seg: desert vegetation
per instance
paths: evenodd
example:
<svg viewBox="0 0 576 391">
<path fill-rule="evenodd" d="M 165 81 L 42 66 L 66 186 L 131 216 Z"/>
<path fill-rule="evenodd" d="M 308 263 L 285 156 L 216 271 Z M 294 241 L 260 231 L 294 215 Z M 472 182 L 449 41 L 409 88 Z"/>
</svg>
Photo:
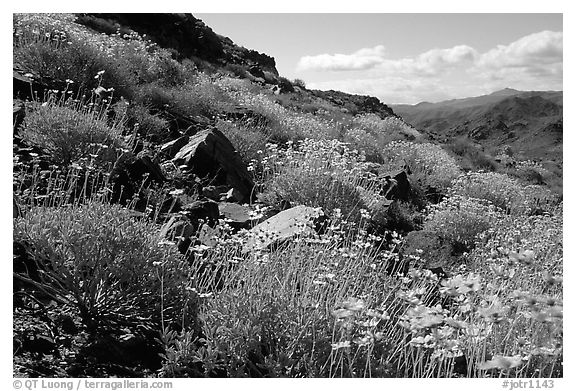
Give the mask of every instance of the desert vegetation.
<svg viewBox="0 0 576 391">
<path fill-rule="evenodd" d="M 504 168 L 494 161 L 462 166 L 457 157 L 472 153 L 462 145 L 448 150 L 434 144 L 396 116 L 379 113 L 353 113 L 306 90 L 303 80 L 294 80 L 292 91 L 278 91 L 290 81 L 267 72 L 263 79 L 247 65 L 223 68 L 194 57 L 184 59 L 130 29 L 116 30 L 110 22 L 64 14 L 14 15 L 14 66 L 24 84 L 14 90 L 13 375 L 39 377 L 563 377 L 562 198 L 557 189 L 529 178 L 550 175 L 542 165 L 528 161 Z"/>
</svg>

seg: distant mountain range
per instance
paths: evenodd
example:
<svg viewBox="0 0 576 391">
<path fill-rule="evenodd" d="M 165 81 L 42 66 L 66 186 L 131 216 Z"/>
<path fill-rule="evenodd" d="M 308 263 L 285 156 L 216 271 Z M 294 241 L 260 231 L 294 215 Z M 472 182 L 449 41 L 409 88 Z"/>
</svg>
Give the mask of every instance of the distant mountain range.
<svg viewBox="0 0 576 391">
<path fill-rule="evenodd" d="M 523 91 L 507 88 L 487 95 L 460 99 L 456 99 L 435 103 L 424 102 L 414 105 L 390 105 L 395 113 L 433 140 L 446 144 L 458 138 L 467 138 L 492 152 L 504 145 L 509 145 L 519 157 L 536 160 L 540 159 L 558 162 L 562 162 L 563 120 L 563 91 Z"/>
</svg>

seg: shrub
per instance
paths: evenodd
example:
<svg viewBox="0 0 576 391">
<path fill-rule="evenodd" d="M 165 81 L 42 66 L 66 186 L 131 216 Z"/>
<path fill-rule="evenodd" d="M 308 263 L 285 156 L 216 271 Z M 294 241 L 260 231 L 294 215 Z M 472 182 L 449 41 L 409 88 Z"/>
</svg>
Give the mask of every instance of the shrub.
<svg viewBox="0 0 576 391">
<path fill-rule="evenodd" d="M 443 241 L 451 244 L 452 248 L 457 252 L 461 253 L 467 251 L 474 247 L 477 235 L 489 229 L 501 216 L 497 211 L 494 206 L 484 200 L 455 195 L 447 198 L 438 204 L 431 207 L 431 210 L 425 220 L 423 230 L 436 233 Z"/>
<path fill-rule="evenodd" d="M 194 79 L 180 86 L 168 87 L 156 82 L 143 85 L 138 91 L 137 102 L 145 106 L 154 108 L 160 110 L 168 109 L 178 114 L 185 116 L 192 116 L 196 115 L 211 116 L 220 111 L 222 106 L 228 101 L 227 97 L 224 93 L 217 85 L 213 83 L 209 76 L 199 73 Z"/>
<path fill-rule="evenodd" d="M 368 114 L 361 114 L 354 117 L 345 134 L 343 140 L 350 143 L 353 147 L 365 152 L 368 160 L 380 162 L 382 160 L 381 153 L 383 147 L 392 141 L 411 140 L 421 139 L 422 135 L 417 131 L 409 126 L 400 119 L 396 117 L 387 117 L 383 119 L 377 115 L 372 113 Z"/>
<path fill-rule="evenodd" d="M 464 174 L 455 180 L 452 190 L 455 194 L 487 200 L 504 211 L 512 209 L 513 206 L 517 204 L 519 199 L 522 195 L 522 188 L 519 183 L 505 174 L 478 172 Z"/>
<path fill-rule="evenodd" d="M 227 90 L 230 97 L 240 105 L 244 106 L 265 117 L 268 119 L 268 125 L 266 129 L 267 134 L 273 142 L 280 143 L 291 141 L 303 140 L 304 138 L 319 139 L 336 139 L 339 132 L 338 124 L 330 120 L 325 120 L 309 113 L 299 113 L 286 108 L 272 100 L 270 96 L 262 93 L 252 93 L 244 84 L 234 83 L 236 84 L 227 83 Z"/>
<path fill-rule="evenodd" d="M 245 78 L 249 78 L 249 74 L 245 66 L 244 66 L 237 64 L 229 63 L 224 66 L 224 69 L 230 72 L 232 75 L 237 76 L 244 79 Z"/>
<path fill-rule="evenodd" d="M 498 167 L 496 161 L 491 157 L 465 139 L 459 139 L 451 143 L 446 145 L 446 148 L 461 158 L 461 166 L 466 170 L 484 170 L 495 171 Z"/>
<path fill-rule="evenodd" d="M 461 171 L 456 161 L 443 150 L 440 146 L 428 143 L 417 144 L 412 142 L 404 141 L 394 141 L 382 147 L 381 154 L 383 162 L 391 171 L 407 165 L 413 173 L 413 181 L 423 188 L 428 194 L 445 194 L 450 186 L 453 180 L 458 177 Z"/>
<path fill-rule="evenodd" d="M 140 104 L 133 104 L 123 107 L 119 107 L 126 104 L 120 101 L 117 105 L 118 112 L 125 110 L 127 119 L 127 124 L 137 129 L 138 133 L 149 139 L 152 139 L 158 141 L 163 141 L 169 134 L 169 123 L 158 115 L 156 114 L 152 114 L 148 108 Z"/>
<path fill-rule="evenodd" d="M 83 106 L 81 102 L 65 101 L 55 101 L 55 99 L 51 99 L 37 107 L 26 116 L 22 133 L 22 138 L 32 145 L 37 146 L 48 152 L 52 160 L 57 164 L 66 165 L 77 160 L 90 158 L 96 163 L 109 163 L 114 162 L 117 156 L 117 149 L 123 147 L 122 130 L 122 124 L 120 120 L 116 121 L 109 127 L 103 114 L 96 106 Z"/>
<path fill-rule="evenodd" d="M 301 236 L 270 253 L 254 252 L 233 255 L 230 249 L 245 243 L 247 233 L 240 233 L 210 249 L 204 250 L 203 262 L 230 269 L 226 279 L 219 292 L 205 291 L 214 282 L 206 281 L 197 288 L 205 298 L 202 314 L 204 339 L 202 346 L 195 349 L 187 349 L 191 344 L 186 335 L 179 335 L 173 345 L 173 361 L 167 364 L 166 373 L 194 374 L 194 367 L 188 364 L 200 361 L 202 370 L 197 376 L 262 377 L 277 377 L 394 376 L 396 362 L 389 342 L 402 334 L 396 324 L 395 311 L 402 311 L 394 294 L 400 281 L 386 275 L 386 267 L 397 258 L 392 252 L 383 250 L 378 254 L 377 250 L 382 238 L 362 232 L 355 235 L 345 234 L 352 225 L 334 216 L 332 223 L 320 238 Z M 345 358 L 345 343 L 349 348 L 349 360 Z"/>
<path fill-rule="evenodd" d="M 556 202 L 556 197 L 548 190 L 541 186 L 523 186 L 515 179 L 503 174 L 495 173 L 476 172 L 472 173 L 468 173 L 457 178 L 451 190 L 453 194 L 487 200 L 500 209 L 509 213 L 520 214 L 528 214 L 538 209 L 550 209 Z"/>
<path fill-rule="evenodd" d="M 335 140 L 315 140 L 305 139 L 296 146 L 289 144 L 287 150 L 280 150 L 274 145 L 269 146 L 268 154 L 264 162 L 264 172 L 267 176 L 262 197 L 269 202 L 278 202 L 283 200 L 314 207 L 321 207 L 328 213 L 338 208 L 345 217 L 357 222 L 361 219 L 363 209 L 370 210 L 375 216 L 379 214 L 382 197 L 377 194 L 381 191 L 378 183 L 364 168 L 364 157 L 356 151 L 352 151 L 344 144 Z"/>
<path fill-rule="evenodd" d="M 95 88 L 101 85 L 115 88 L 118 94 L 131 99 L 136 81 L 130 72 L 130 68 L 104 53 L 99 47 L 101 43 L 97 35 L 89 33 L 84 29 L 68 20 L 62 20 L 49 15 L 31 15 L 17 16 L 15 21 L 13 54 L 14 62 L 25 70 L 39 75 L 45 80 L 60 82 L 71 80 L 75 83 L 75 87 L 85 92 Z M 103 76 L 95 78 L 96 74 Z"/>
<path fill-rule="evenodd" d="M 34 258 L 43 272 L 40 284 L 59 301 L 71 302 L 77 307 L 86 324 L 96 327 L 100 322 L 119 322 L 123 320 L 153 319 L 157 321 L 191 324 L 195 321 L 195 300 L 187 288 L 190 284 L 189 271 L 186 264 L 173 245 L 164 245 L 160 242 L 159 229 L 145 221 L 135 219 L 130 211 L 119 207 L 93 202 L 83 206 L 54 208 L 39 207 L 31 208 L 23 219 L 15 220 L 14 235 L 15 240 L 24 240 L 29 243 Z"/>
<path fill-rule="evenodd" d="M 26 70 L 39 74 L 42 78 L 53 81 L 73 80 L 76 88 L 86 92 L 99 86 L 112 87 L 117 91 L 116 95 L 131 99 L 135 96 L 137 86 L 145 83 L 156 82 L 163 85 L 173 86 L 183 84 L 191 77 L 192 71 L 171 58 L 169 51 L 159 48 L 154 44 L 144 39 L 134 32 L 127 34 L 114 33 L 109 36 L 96 34 L 68 19 L 48 14 L 39 15 L 29 14 L 15 16 L 14 62 Z"/>
<path fill-rule="evenodd" d="M 296 78 L 298 79 L 294 79 L 291 83 L 293 83 L 291 84 L 298 87 L 302 89 L 306 89 L 306 84 L 304 80 L 300 79 Z"/>
<path fill-rule="evenodd" d="M 251 126 L 240 121 L 235 122 L 219 120 L 217 126 L 231 142 L 242 158 L 244 162 L 251 162 L 260 163 L 263 157 L 263 152 L 266 151 L 266 145 L 269 141 L 268 138 L 262 130 L 257 127 Z"/>
</svg>

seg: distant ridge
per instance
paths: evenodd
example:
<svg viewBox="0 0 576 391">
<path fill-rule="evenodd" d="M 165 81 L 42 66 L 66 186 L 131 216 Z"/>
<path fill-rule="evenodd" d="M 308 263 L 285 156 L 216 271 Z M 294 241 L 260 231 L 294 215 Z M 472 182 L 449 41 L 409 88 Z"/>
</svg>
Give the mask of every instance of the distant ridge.
<svg viewBox="0 0 576 391">
<path fill-rule="evenodd" d="M 432 139 L 442 143 L 448 143 L 459 138 L 467 138 L 485 148 L 494 150 L 503 145 L 508 145 L 528 159 L 543 159 L 562 162 L 563 119 L 563 91 L 522 91 L 510 88 L 505 88 L 486 95 L 449 100 L 435 103 L 424 102 L 414 105 L 390 105 L 396 114 Z"/>
</svg>

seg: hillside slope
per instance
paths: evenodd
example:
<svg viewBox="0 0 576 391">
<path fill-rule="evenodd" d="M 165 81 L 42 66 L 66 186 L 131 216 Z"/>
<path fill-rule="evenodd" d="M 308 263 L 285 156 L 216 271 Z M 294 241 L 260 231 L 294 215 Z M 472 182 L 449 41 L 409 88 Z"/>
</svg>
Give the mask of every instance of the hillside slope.
<svg viewBox="0 0 576 391">
<path fill-rule="evenodd" d="M 189 14 L 15 14 L 13 32 L 13 377 L 169 377 L 486 377 L 494 362 L 504 361 L 507 377 L 562 377 L 562 197 L 546 187 L 551 173 L 539 163 L 495 164 L 489 173 L 483 167 L 464 167 L 450 152 L 404 122 L 390 107 L 373 97 L 307 89 L 302 81 L 281 78 L 271 56 L 238 46 Z M 495 114 L 516 120 L 552 111 L 540 96 L 500 102 Z M 517 366 L 501 353 L 538 358 Z M 465 144 L 460 157 L 472 156 Z M 489 326 L 491 331 L 470 339 Z"/>
<path fill-rule="evenodd" d="M 459 138 L 468 138 L 488 149 L 494 151 L 502 145 L 509 145 L 516 154 L 526 159 L 543 159 L 562 162 L 562 137 L 563 123 L 562 119 L 563 109 L 562 100 L 563 96 L 562 92 L 546 91 L 519 91 L 511 89 L 505 89 L 491 94 L 477 97 L 451 100 L 437 103 L 422 103 L 415 105 L 394 105 L 393 109 L 409 123 L 433 139 L 443 143 Z"/>
</svg>

